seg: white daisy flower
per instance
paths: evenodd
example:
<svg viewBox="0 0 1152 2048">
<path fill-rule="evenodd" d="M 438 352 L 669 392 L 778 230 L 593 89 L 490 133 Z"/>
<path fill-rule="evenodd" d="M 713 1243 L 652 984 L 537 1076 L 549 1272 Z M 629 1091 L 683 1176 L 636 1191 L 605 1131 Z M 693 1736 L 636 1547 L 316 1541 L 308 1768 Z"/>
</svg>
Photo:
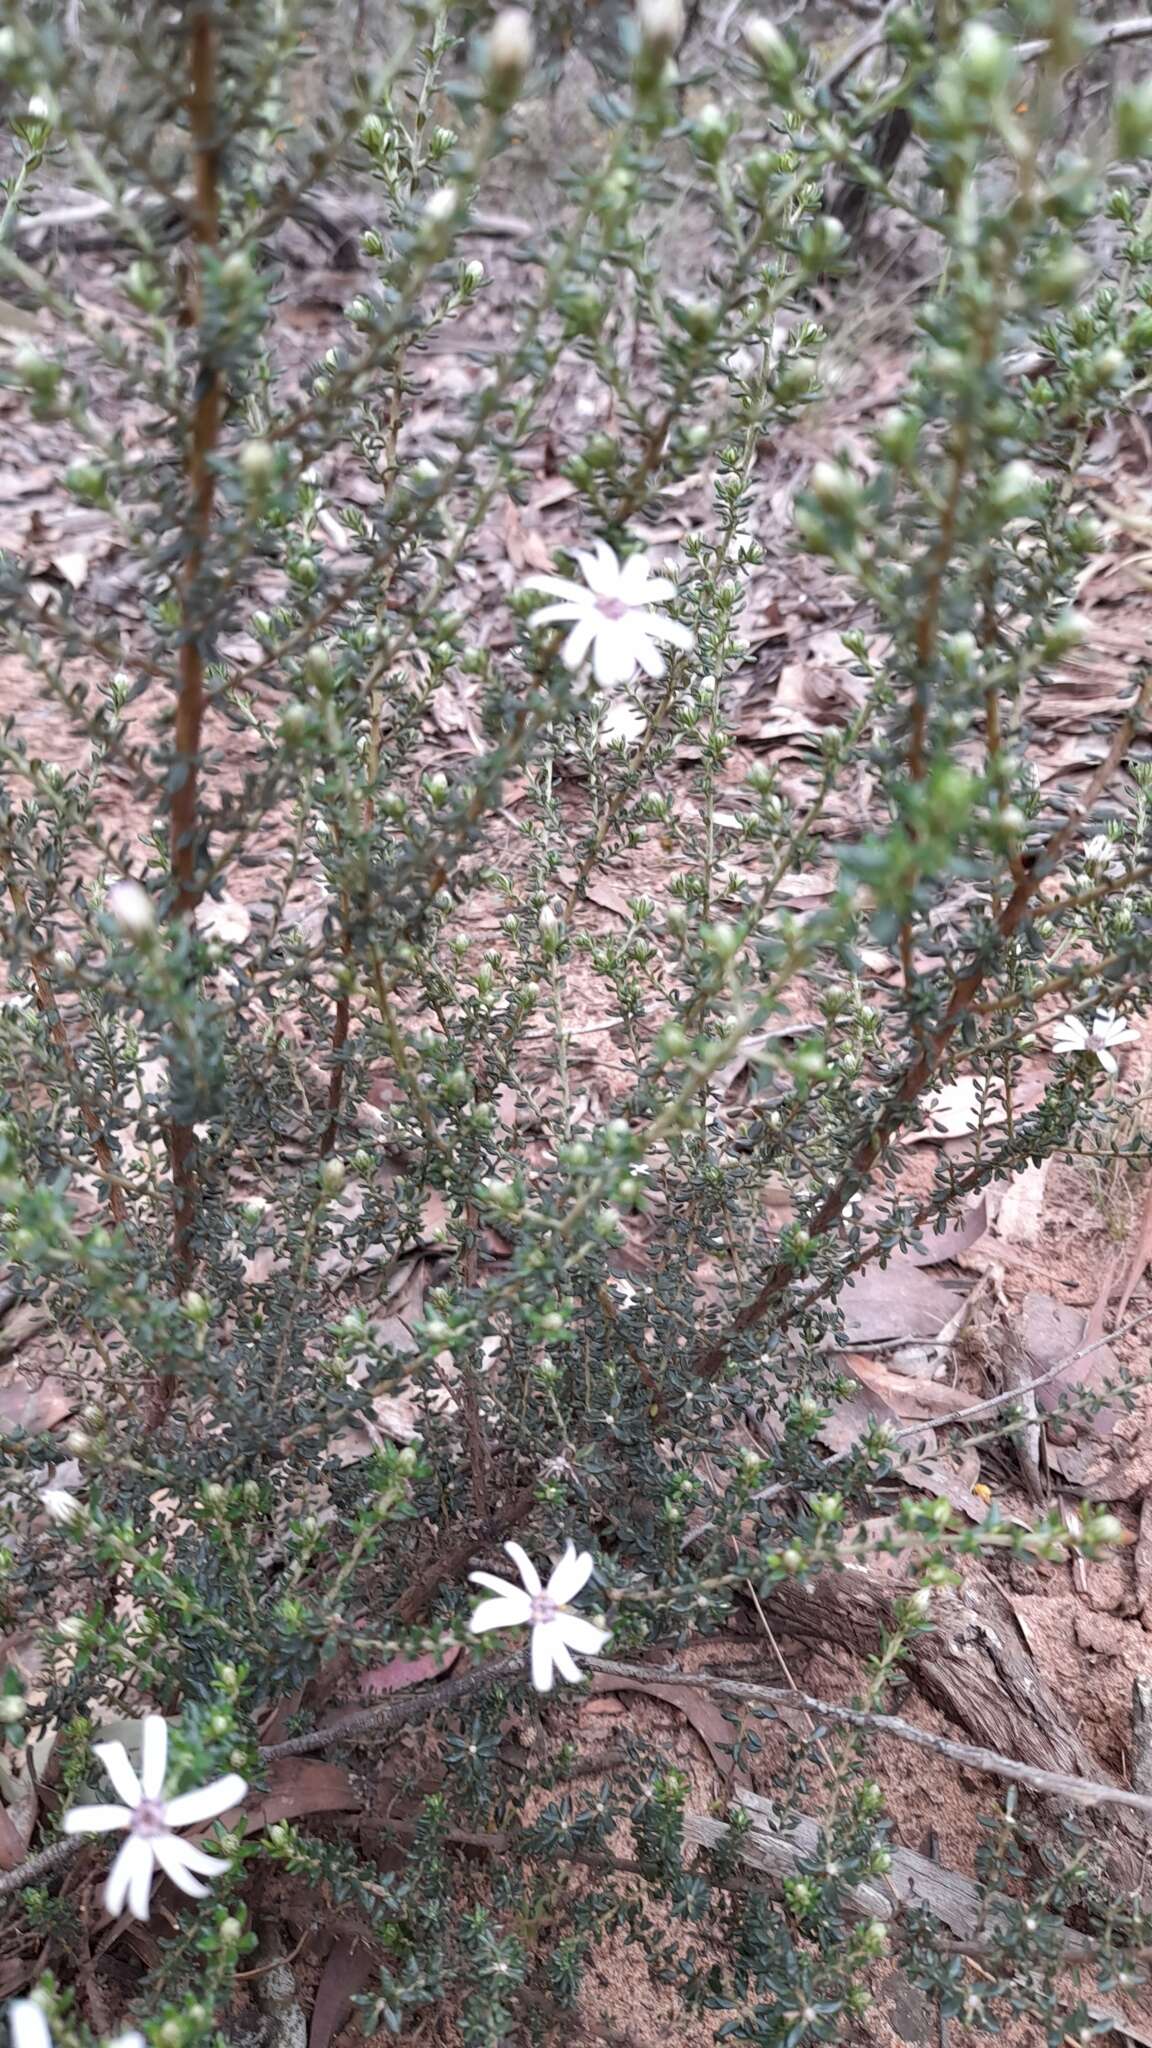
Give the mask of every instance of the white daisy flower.
<svg viewBox="0 0 1152 2048">
<path fill-rule="evenodd" d="M 572 626 L 561 652 L 565 665 L 575 673 L 590 654 L 596 682 L 606 691 L 629 683 L 640 669 L 652 679 L 664 675 L 665 663 L 657 642 L 686 651 L 694 645 L 689 627 L 651 608 L 675 596 L 675 584 L 668 578 L 651 575 L 646 557 L 635 555 L 622 564 L 606 542 L 597 539 L 594 552 L 576 554 L 586 583 L 550 575 L 528 577 L 523 587 L 540 591 L 557 600 L 532 614 L 533 626 L 567 622 Z"/>
<path fill-rule="evenodd" d="M 53 2048 L 51 2032 L 45 2015 L 35 1998 L 11 2000 L 7 2008 L 10 2048 Z M 107 2048 L 145 2048 L 144 2036 L 134 2030 L 128 2030 L 108 2042 Z"/>
<path fill-rule="evenodd" d="M 594 1567 L 590 1553 L 577 1554 L 571 1542 L 554 1569 L 546 1587 L 542 1587 L 538 1573 L 522 1547 L 510 1540 L 503 1546 L 520 1573 L 521 1585 L 481 1571 L 470 1574 L 471 1581 L 493 1592 L 498 1597 L 482 1602 L 471 1617 L 470 1629 L 477 1634 L 493 1628 L 529 1626 L 532 1630 L 530 1653 L 532 1681 L 539 1692 L 552 1690 L 554 1670 L 570 1683 L 580 1683 L 581 1674 L 570 1653 L 574 1651 L 594 1656 L 608 1640 L 611 1632 L 570 1611 L 567 1604 L 583 1589 Z"/>
<path fill-rule="evenodd" d="M 1093 1018 L 1090 1026 L 1081 1018 L 1072 1014 L 1067 1015 L 1055 1026 L 1052 1036 L 1052 1048 L 1055 1053 L 1073 1056 L 1083 1053 L 1093 1053 L 1106 1072 L 1114 1076 L 1118 1071 L 1118 1062 L 1110 1047 L 1137 1040 L 1139 1034 L 1112 1010 L 1100 1010 Z"/>
<path fill-rule="evenodd" d="M 1084 846 L 1083 853 L 1085 863 L 1099 872 L 1107 879 L 1115 879 L 1125 875 L 1126 865 L 1120 854 L 1117 843 L 1106 834 L 1100 833 L 1093 836 Z"/>
<path fill-rule="evenodd" d="M 152 1714 L 143 1721 L 139 1778 L 122 1743 L 117 1741 L 92 1745 L 124 1806 L 102 1805 L 75 1808 L 66 1813 L 62 1823 L 66 1834 L 127 1830 L 127 1838 L 114 1860 L 104 1891 L 104 1904 L 109 1915 L 118 1917 L 126 1902 L 133 1917 L 147 1921 L 152 1882 L 157 1864 L 189 1897 L 204 1897 L 208 1890 L 192 1872 L 213 1878 L 229 1869 L 228 1863 L 179 1838 L 172 1830 L 217 1817 L 245 1797 L 247 1782 L 234 1772 L 198 1789 L 165 1801 L 163 1791 L 167 1765 L 168 1731 L 164 1718 Z"/>
<path fill-rule="evenodd" d="M 39 1490 L 38 1497 L 43 1509 L 55 1523 L 66 1525 L 78 1519 L 83 1513 L 82 1503 L 77 1499 L 75 1493 L 59 1486 L 50 1486 Z"/>
</svg>

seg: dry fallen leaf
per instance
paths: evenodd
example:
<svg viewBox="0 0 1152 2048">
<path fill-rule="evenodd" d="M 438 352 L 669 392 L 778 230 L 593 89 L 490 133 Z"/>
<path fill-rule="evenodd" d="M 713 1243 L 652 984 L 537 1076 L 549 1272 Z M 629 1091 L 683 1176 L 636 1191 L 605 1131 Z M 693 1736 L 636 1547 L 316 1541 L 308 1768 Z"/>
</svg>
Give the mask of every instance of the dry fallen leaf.
<svg viewBox="0 0 1152 2048">
<path fill-rule="evenodd" d="M 994 1223 L 995 1234 L 1010 1242 L 1034 1244 L 1040 1236 L 1047 1178 L 1052 1160 L 1046 1159 L 1038 1164 L 1030 1163 L 1014 1175 L 1003 1192 Z"/>
<path fill-rule="evenodd" d="M 879 1360 L 849 1353 L 843 1363 L 863 1385 L 882 1399 L 889 1409 L 905 1421 L 933 1421 L 946 1420 L 971 1404 L 971 1394 L 930 1379 L 906 1376 L 894 1370 Z"/>
</svg>

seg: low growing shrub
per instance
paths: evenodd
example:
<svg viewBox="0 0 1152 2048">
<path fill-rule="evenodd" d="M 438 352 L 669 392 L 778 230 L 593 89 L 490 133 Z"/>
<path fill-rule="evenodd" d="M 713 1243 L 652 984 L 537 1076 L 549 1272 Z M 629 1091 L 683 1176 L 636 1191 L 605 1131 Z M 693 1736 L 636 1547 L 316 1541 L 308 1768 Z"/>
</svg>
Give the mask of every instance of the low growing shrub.
<svg viewBox="0 0 1152 2048">
<path fill-rule="evenodd" d="M 582 1983 L 601 1943 L 642 1944 L 655 1982 L 721 2037 L 776 2048 L 855 2037 L 886 1952 L 971 2023 L 1019 2014 L 1054 2044 L 1098 2029 L 1057 1968 L 1069 1909 L 1112 1988 L 1132 1981 L 1150 1929 L 1137 1896 L 1119 1909 L 1100 1837 L 1007 1811 L 988 1837 L 989 1909 L 976 1948 L 861 1914 L 853 1890 L 892 1864 L 866 1728 L 789 1736 L 778 1816 L 818 1815 L 818 1847 L 773 1891 L 740 1865 L 745 1815 L 712 1854 L 687 1855 L 685 1775 L 638 1735 L 605 1772 L 576 1743 L 570 1688 L 590 1656 L 708 1649 L 737 1603 L 889 1551 L 906 1560 L 886 1637 L 861 1680 L 860 1707 L 880 1711 L 966 1554 L 1062 1555 L 1074 1539 L 1058 1516 L 973 1523 L 925 1493 L 891 1504 L 899 1448 L 877 1427 L 830 1466 L 819 1433 L 842 1388 L 839 1296 L 859 1268 L 931 1235 L 992 1181 L 1097 1140 L 1151 955 L 1141 650 L 1074 798 L 1034 773 L 1032 711 L 1082 633 L 1075 593 L 1106 539 L 1081 487 L 1084 450 L 1146 388 L 1152 344 L 1148 86 L 1129 87 L 1096 154 L 1047 146 L 1084 38 L 1060 0 L 998 13 L 886 11 L 877 63 L 824 83 L 792 34 L 753 17 L 704 77 L 673 0 L 644 0 L 528 230 L 484 264 L 469 224 L 512 189 L 534 86 L 531 24 L 511 10 L 470 41 L 448 11 L 397 7 L 390 49 L 359 53 L 338 106 L 309 91 L 313 6 L 284 0 L 147 9 L 92 0 L 81 11 L 7 6 L 1 44 L 12 140 L 0 266 L 27 335 L 6 350 L 6 399 L 116 546 L 109 571 L 74 590 L 29 553 L 0 563 L 7 660 L 49 720 L 10 715 L 0 739 L 8 997 L 0 1019 L 0 1184 L 9 1288 L 37 1325 L 23 1408 L 2 1435 L 3 1851 L 1 1980 L 17 2048 L 134 2027 L 156 2048 L 233 2036 L 284 1926 L 353 1925 L 372 1960 L 356 1999 L 367 2029 L 479 2045 L 582 2038 Z M 799 779 L 761 753 L 738 782 L 732 689 L 748 659 L 748 583 L 781 533 L 759 530 L 758 464 L 823 420 L 821 372 L 857 250 L 826 201 L 846 181 L 916 229 L 921 279 L 902 390 L 855 450 L 830 449 L 801 478 L 790 545 L 855 598 L 851 721 L 820 734 Z M 282 227 L 353 175 L 373 203 L 336 343 L 301 373 L 288 343 Z M 930 1094 L 964 1079 L 987 1110 L 971 1153 L 914 1196 L 900 1170 Z M 501 581 L 493 538 L 536 483 L 554 448 L 570 545 Z M 342 1735 L 366 1818 L 316 1815 L 297 1756 L 334 1746 L 319 1726 L 341 1701 L 377 1718 L 374 1747 Z M 74 289 L 67 256 L 25 230 L 64 190 L 107 229 L 114 267 Z M 93 1974 L 107 1908 L 144 1919 L 161 1872 L 179 1887 L 114 1979 Z M 899 111 L 916 151 L 895 188 L 872 154 L 877 124 Z M 1038 1034 L 1053 1056 L 1042 1100 L 1013 1107 L 1022 1058 Z M 707 510 L 674 555 L 653 536 L 686 487 Z M 471 741 L 440 761 L 432 710 L 463 703 Z M 1109 832 L 1100 806 L 1126 762 L 1139 801 Z M 826 860 L 835 823 L 833 882 L 800 913 L 793 884 Z M 1089 1558 L 1121 1532 L 1089 1506 L 1074 1540 Z M 577 1056 L 585 1030 L 613 1054 L 594 1097 Z M 753 1077 L 746 1109 L 731 1106 L 733 1061 Z M 439 349 L 462 371 L 429 398 Z"/>
</svg>

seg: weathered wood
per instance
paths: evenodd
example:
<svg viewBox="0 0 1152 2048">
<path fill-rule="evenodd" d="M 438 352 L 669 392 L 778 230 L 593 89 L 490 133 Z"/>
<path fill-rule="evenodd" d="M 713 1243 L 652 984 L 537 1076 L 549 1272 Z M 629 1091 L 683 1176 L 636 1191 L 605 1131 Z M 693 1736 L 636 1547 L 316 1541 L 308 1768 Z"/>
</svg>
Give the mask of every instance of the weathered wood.
<svg viewBox="0 0 1152 2048">
<path fill-rule="evenodd" d="M 1011 1608 L 989 1571 L 970 1571 L 961 1590 L 940 1593 L 933 1599 L 933 1629 L 911 1639 L 903 1661 L 919 1692 L 975 1741 L 1046 1771 L 1115 1784 L 1083 1741 L 1069 1713 L 1044 1680 L 1020 1634 Z M 875 1653 L 896 1621 L 896 1604 L 905 1589 L 871 1572 L 853 1570 L 824 1574 L 808 1585 L 778 1587 L 764 1606 L 774 1630 L 800 1641 L 833 1644 L 863 1658 Z M 1136 1891 L 1143 1886 L 1147 1837 L 1141 1816 L 1114 1808 L 1085 1814 L 1082 1823 L 1101 1839 L 1112 1879 Z"/>
<path fill-rule="evenodd" d="M 995 1929 L 996 1911 L 976 1882 L 915 1852 L 890 1844 L 892 1863 L 883 1879 L 863 1880 L 847 1892 L 847 1908 L 862 1917 L 892 1920 L 905 1908 L 928 1912 L 963 1943 Z M 772 1802 L 743 1787 L 736 1789 L 733 1800 L 751 1816 L 753 1826 L 740 1837 L 736 1851 L 740 1862 L 780 1879 L 795 1874 L 818 1854 L 822 1830 L 814 1819 L 801 1817 L 782 1830 Z M 715 1848 L 725 1844 L 731 1832 L 728 1824 L 705 1815 L 687 1814 L 684 1823 L 684 1839 L 696 1847 Z M 1095 1945 L 1069 1928 L 1063 1939 L 1069 1956 L 1090 1956 Z"/>
</svg>

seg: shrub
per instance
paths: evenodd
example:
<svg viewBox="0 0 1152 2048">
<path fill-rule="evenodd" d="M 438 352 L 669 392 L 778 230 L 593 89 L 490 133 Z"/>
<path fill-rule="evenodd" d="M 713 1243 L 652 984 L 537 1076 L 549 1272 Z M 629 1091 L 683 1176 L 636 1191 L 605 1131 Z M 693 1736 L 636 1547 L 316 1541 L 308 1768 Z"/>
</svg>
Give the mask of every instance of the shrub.
<svg viewBox="0 0 1152 2048">
<path fill-rule="evenodd" d="M 645 0 L 592 104 L 595 120 L 514 246 L 515 316 L 422 441 L 419 420 L 438 337 L 469 360 L 492 284 L 468 224 L 515 169 L 533 76 L 529 23 L 510 11 L 469 43 L 449 15 L 411 5 L 333 105 L 308 88 L 318 8 L 184 4 L 162 17 L 91 0 L 82 52 L 55 10 L 9 7 L 2 42 L 13 142 L 0 268 L 37 327 L 9 356 L 6 383 L 122 550 L 110 593 L 45 589 L 29 560 L 3 559 L 6 645 L 70 744 L 55 762 L 23 718 L 3 728 L 3 883 L 9 898 L 0 1178 L 10 1285 L 41 1320 L 35 1403 L 3 1440 L 6 1782 L 41 1781 L 38 1853 L 4 1890 L 5 1942 L 66 2048 L 90 2039 L 77 1973 L 98 1903 L 57 1884 L 65 1855 L 102 1853 L 59 1817 L 106 1790 L 90 1741 L 150 1712 L 171 1724 L 172 1769 L 110 1760 L 135 1824 L 136 1909 L 165 1846 L 163 1795 L 241 1776 L 195 1805 L 226 1868 L 133 1963 L 126 2017 L 158 2048 L 217 2037 L 282 1901 L 327 1899 L 362 1930 L 374 1967 L 359 2001 L 368 2027 L 471 2044 L 571 2038 L 586 1963 L 611 1935 L 646 1944 L 653 1975 L 729 2037 L 774 2047 L 846 2037 L 889 1932 L 854 1908 L 853 1887 L 891 1862 L 861 1729 L 795 1737 L 780 1819 L 820 1806 L 819 1845 L 775 1898 L 740 1876 L 741 1816 L 713 1856 L 684 1859 L 685 1777 L 638 1737 L 600 1784 L 568 1741 L 563 1687 L 534 1707 L 520 1638 L 475 1638 L 468 1575 L 513 1539 L 529 1564 L 481 1623 L 532 1623 L 537 1682 L 610 1643 L 620 1658 L 714 1638 L 737 1601 L 894 1548 L 909 1570 L 861 1706 L 878 1710 L 964 1552 L 1062 1553 L 1061 1521 L 970 1525 L 930 1497 L 883 1506 L 896 1449 L 875 1429 L 829 1472 L 818 1432 L 840 1389 L 838 1296 L 852 1273 L 933 1231 L 987 1184 L 1092 1137 L 1106 1068 L 1149 971 L 1143 663 L 1082 796 L 1063 803 L 1032 772 L 1030 708 L 1078 637 L 1077 583 L 1105 542 L 1078 481 L 1086 441 L 1145 385 L 1152 346 L 1146 88 L 1121 100 L 1114 171 L 1047 146 L 1078 32 L 1061 4 L 966 20 L 939 43 L 914 7 L 885 15 L 882 64 L 827 87 L 789 34 L 757 19 L 703 88 L 672 0 Z M 827 307 L 856 258 L 824 195 L 834 180 L 877 195 L 931 245 L 902 392 L 867 444 L 814 462 L 795 501 L 795 544 L 854 593 L 870 624 L 848 638 L 857 707 L 798 783 L 759 759 L 736 790 L 731 685 L 744 664 L 757 461 L 820 405 Z M 1059 1919 L 1072 1900 L 1120 1982 L 1148 1928 L 1100 1891 L 1098 1844 L 1053 1845 L 1031 1909 L 988 1919 L 978 1966 L 914 1925 L 899 1954 L 953 2014 L 1024 2013 L 1058 2042 L 1095 2027 L 1056 1985 Z M 300 376 L 283 344 L 280 227 L 351 168 L 373 197 L 339 340 Z M 378 1726 L 415 1726 L 409 1745 L 363 1758 L 359 1787 L 389 1786 L 370 1827 L 310 1822 L 306 1792 L 256 1805 L 278 1760 L 333 1743 L 316 1725 L 367 1671 L 403 1690 Z M 1067 1011 L 1047 1092 L 911 1198 L 898 1170 L 928 1093 L 969 1076 L 986 1102 L 1011 1096 L 1027 1041 Z M 494 588 L 493 522 L 527 498 L 546 431 L 557 441 L 573 546 L 549 587 Z M 72 293 L 67 266 L 22 255 L 21 223 L 63 180 L 98 203 L 116 246 L 112 290 Z M 705 475 L 712 498 L 671 573 L 642 544 L 678 484 Z M 833 887 L 804 915 L 781 902 L 783 878 L 813 870 L 830 810 L 843 820 Z M 913 125 L 917 174 L 897 189 L 870 153 L 876 123 L 900 109 Z M 440 761 L 428 713 L 465 687 L 475 697 L 475 751 Z M 1124 760 L 1140 788 L 1138 818 L 1102 850 L 1097 803 Z M 588 1007 L 616 1056 L 595 1099 L 582 1094 L 574 1018 Z M 1021 1868 L 1024 1820 L 994 1835 L 989 1890 Z M 558 1567 L 558 1619 L 531 1573 L 574 1541 L 595 1563 Z M 748 1114 L 731 1111 L 725 1075 L 739 1057 L 755 1079 Z M 512 1761 L 502 1733 L 511 1700 L 539 1742 Z M 1086 1509 L 1078 1543 L 1089 1557 L 1119 1529 Z M 620 915 L 606 931 L 592 892 L 611 875 Z M 769 1226 L 765 1191 L 783 1187 L 789 1221 Z M 419 1688 L 467 1643 L 468 1669 Z"/>
</svg>

